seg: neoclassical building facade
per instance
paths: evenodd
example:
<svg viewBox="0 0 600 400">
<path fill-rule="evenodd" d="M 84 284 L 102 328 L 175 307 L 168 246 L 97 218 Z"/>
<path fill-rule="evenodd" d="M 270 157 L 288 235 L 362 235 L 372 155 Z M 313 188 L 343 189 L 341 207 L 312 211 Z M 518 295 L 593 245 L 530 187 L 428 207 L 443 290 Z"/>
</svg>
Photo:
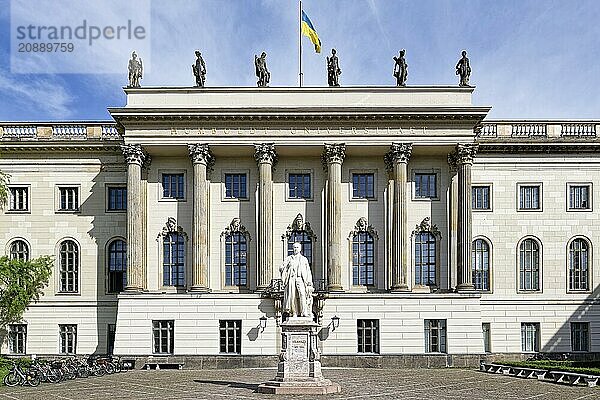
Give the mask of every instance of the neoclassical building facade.
<svg viewBox="0 0 600 400">
<path fill-rule="evenodd" d="M 600 324 L 594 247 L 600 243 L 595 188 L 599 186 L 600 142 L 596 138 L 598 121 L 485 121 L 490 108 L 472 105 L 473 88 L 443 87 L 259 88 L 149 88 L 126 89 L 127 105 L 108 109 L 114 121 L 0 124 L 0 170 L 10 173 L 10 202 L 0 215 L 0 243 L 9 257 L 32 258 L 46 254 L 55 255 L 54 273 L 42 299 L 27 310 L 21 323 L 8 326 L 2 352 L 37 355 L 111 353 L 145 360 L 176 359 L 208 366 L 270 364 L 280 348 L 281 296 L 278 267 L 298 241 L 311 265 L 315 290 L 314 315 L 320 324 L 320 347 L 331 366 L 373 358 L 380 363 L 417 356 L 431 365 L 457 365 L 493 356 L 519 357 L 540 351 L 592 355 L 600 350 Z"/>
</svg>

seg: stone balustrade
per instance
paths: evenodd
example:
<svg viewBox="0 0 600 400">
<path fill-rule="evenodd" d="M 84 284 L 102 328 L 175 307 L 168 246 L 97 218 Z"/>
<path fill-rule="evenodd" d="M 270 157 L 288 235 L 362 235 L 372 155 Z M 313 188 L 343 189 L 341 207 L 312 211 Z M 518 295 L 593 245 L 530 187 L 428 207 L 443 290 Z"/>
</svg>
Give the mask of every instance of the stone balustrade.
<svg viewBox="0 0 600 400">
<path fill-rule="evenodd" d="M 542 140 L 564 139 L 587 140 L 596 140 L 596 133 L 600 127 L 600 121 L 552 121 L 494 121 L 484 122 L 476 127 L 474 131 L 476 138 L 482 141 L 494 139 L 507 140 L 507 141 L 523 139 Z"/>
<path fill-rule="evenodd" d="M 0 140 L 82 140 L 122 140 L 122 135 L 118 131 L 115 124 L 110 122 L 102 123 L 67 123 L 63 122 L 55 124 L 43 123 L 17 124 L 9 123 L 0 123 Z"/>
</svg>

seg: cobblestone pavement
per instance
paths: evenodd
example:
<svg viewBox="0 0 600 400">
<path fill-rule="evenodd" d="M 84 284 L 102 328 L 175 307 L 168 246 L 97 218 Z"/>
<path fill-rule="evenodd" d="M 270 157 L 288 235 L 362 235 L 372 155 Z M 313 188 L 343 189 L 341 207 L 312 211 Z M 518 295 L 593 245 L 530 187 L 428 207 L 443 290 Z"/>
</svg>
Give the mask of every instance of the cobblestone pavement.
<svg viewBox="0 0 600 400">
<path fill-rule="evenodd" d="M 448 369 L 404 369 L 398 370 L 358 369 L 324 369 L 324 376 L 342 385 L 342 394 L 321 396 L 318 398 L 349 399 L 475 399 L 497 400 L 523 399 L 556 400 L 600 399 L 600 388 L 574 387 L 542 382 L 535 380 L 488 374 L 472 370 Z M 181 400 L 202 399 L 231 399 L 284 398 L 280 396 L 255 393 L 257 385 L 274 377 L 275 369 L 235 369 L 231 370 L 187 370 L 135 371 L 108 376 L 74 380 L 58 384 L 42 384 L 36 388 L 22 387 L 12 388 L 0 387 L 0 400 L 40 400 L 55 399 L 70 400 L 93 399 L 113 400 L 122 399 L 142 400 L 167 399 Z M 285 398 L 309 399 L 318 396 L 285 396 Z"/>
</svg>

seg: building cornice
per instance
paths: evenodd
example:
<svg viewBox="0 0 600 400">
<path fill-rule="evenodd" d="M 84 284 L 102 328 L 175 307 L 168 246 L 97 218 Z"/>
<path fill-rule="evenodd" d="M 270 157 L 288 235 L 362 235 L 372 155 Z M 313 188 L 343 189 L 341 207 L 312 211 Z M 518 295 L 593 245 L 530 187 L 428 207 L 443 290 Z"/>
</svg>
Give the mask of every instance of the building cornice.
<svg viewBox="0 0 600 400">
<path fill-rule="evenodd" d="M 501 143 L 487 143 L 484 141 L 479 142 L 479 148 L 478 153 L 540 153 L 544 154 L 555 153 L 569 153 L 573 154 L 584 153 L 600 153 L 600 142 L 596 143 L 574 143 L 550 141 L 542 143 L 509 143 L 505 142 Z"/>
<path fill-rule="evenodd" d="M 53 141 L 53 142 L 46 141 L 40 142 L 27 140 L 29 141 L 0 142 L 0 153 L 19 152 L 32 152 L 36 153 L 43 152 L 100 152 L 104 152 L 121 153 L 120 144 L 122 144 L 122 140 L 118 141 L 113 140 L 109 143 L 99 143 L 71 142 L 67 143 L 58 141 L 58 142 Z"/>
</svg>

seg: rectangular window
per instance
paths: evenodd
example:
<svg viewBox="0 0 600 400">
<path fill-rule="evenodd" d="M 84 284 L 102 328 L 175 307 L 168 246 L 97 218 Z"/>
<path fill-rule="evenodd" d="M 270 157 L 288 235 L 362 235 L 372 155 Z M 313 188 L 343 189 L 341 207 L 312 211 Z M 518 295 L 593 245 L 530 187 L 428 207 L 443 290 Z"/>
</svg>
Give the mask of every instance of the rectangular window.
<svg viewBox="0 0 600 400">
<path fill-rule="evenodd" d="M 484 343 L 484 352 L 489 353 L 491 353 L 491 324 L 489 323 L 482 323 L 483 345 Z"/>
<path fill-rule="evenodd" d="M 241 329 L 242 320 L 220 320 L 219 323 L 220 352 L 222 353 L 241 354 L 241 338 L 242 334 Z"/>
<path fill-rule="evenodd" d="M 373 319 L 358 319 L 357 324 L 358 353 L 379 353 L 379 320 Z"/>
<path fill-rule="evenodd" d="M 485 186 L 472 186 L 472 210 L 491 210 L 491 202 L 490 195 L 491 191 L 489 185 Z"/>
<path fill-rule="evenodd" d="M 153 320 L 153 354 L 173 354 L 174 350 L 174 320 Z"/>
<path fill-rule="evenodd" d="M 163 173 L 162 178 L 163 198 L 168 199 L 184 199 L 184 173 Z"/>
<path fill-rule="evenodd" d="M 583 352 L 589 352 L 589 322 L 578 322 L 576 323 L 571 323 L 571 343 L 572 351 Z"/>
<path fill-rule="evenodd" d="M 375 196 L 374 192 L 375 190 L 374 185 L 374 181 L 375 177 L 373 173 L 352 173 L 353 185 L 353 193 L 352 197 L 355 199 L 373 199 Z"/>
<path fill-rule="evenodd" d="M 12 354 L 26 354 L 27 325 L 23 324 L 13 324 L 9 326 L 9 352 Z"/>
<path fill-rule="evenodd" d="M 121 186 L 119 187 L 108 187 L 108 195 L 107 193 L 108 198 L 107 211 L 125 211 L 127 207 L 127 190 L 125 186 Z"/>
<path fill-rule="evenodd" d="M 433 198 L 437 198 L 437 174 L 433 173 L 415 173 L 414 179 L 415 191 L 415 198 L 420 199 Z"/>
<path fill-rule="evenodd" d="M 107 354 L 112 355 L 114 351 L 114 346 L 116 334 L 116 324 L 108 324 L 107 327 Z"/>
<path fill-rule="evenodd" d="M 519 185 L 519 210 L 541 210 L 541 189 L 540 185 Z"/>
<path fill-rule="evenodd" d="M 28 187 L 9 187 L 10 194 L 9 203 L 9 211 L 29 211 L 28 200 Z"/>
<path fill-rule="evenodd" d="M 521 334 L 522 352 L 539 352 L 539 347 L 540 324 L 538 323 L 521 323 Z"/>
<path fill-rule="evenodd" d="M 312 198 L 311 187 L 311 177 L 310 173 L 290 173 L 288 177 L 289 181 L 289 199 L 308 199 Z"/>
<path fill-rule="evenodd" d="M 591 210 L 591 189 L 590 185 L 569 185 L 569 210 Z"/>
<path fill-rule="evenodd" d="M 247 175 L 244 173 L 225 173 L 225 198 L 234 199 L 245 199 L 248 197 L 247 192 Z"/>
<path fill-rule="evenodd" d="M 446 353 L 446 320 L 424 320 L 425 346 L 425 351 L 428 353 Z"/>
<path fill-rule="evenodd" d="M 59 187 L 59 211 L 79 211 L 79 187 Z"/>
<path fill-rule="evenodd" d="M 77 334 L 77 325 L 59 325 L 59 333 L 60 339 L 59 348 L 60 354 L 76 354 Z"/>
</svg>

